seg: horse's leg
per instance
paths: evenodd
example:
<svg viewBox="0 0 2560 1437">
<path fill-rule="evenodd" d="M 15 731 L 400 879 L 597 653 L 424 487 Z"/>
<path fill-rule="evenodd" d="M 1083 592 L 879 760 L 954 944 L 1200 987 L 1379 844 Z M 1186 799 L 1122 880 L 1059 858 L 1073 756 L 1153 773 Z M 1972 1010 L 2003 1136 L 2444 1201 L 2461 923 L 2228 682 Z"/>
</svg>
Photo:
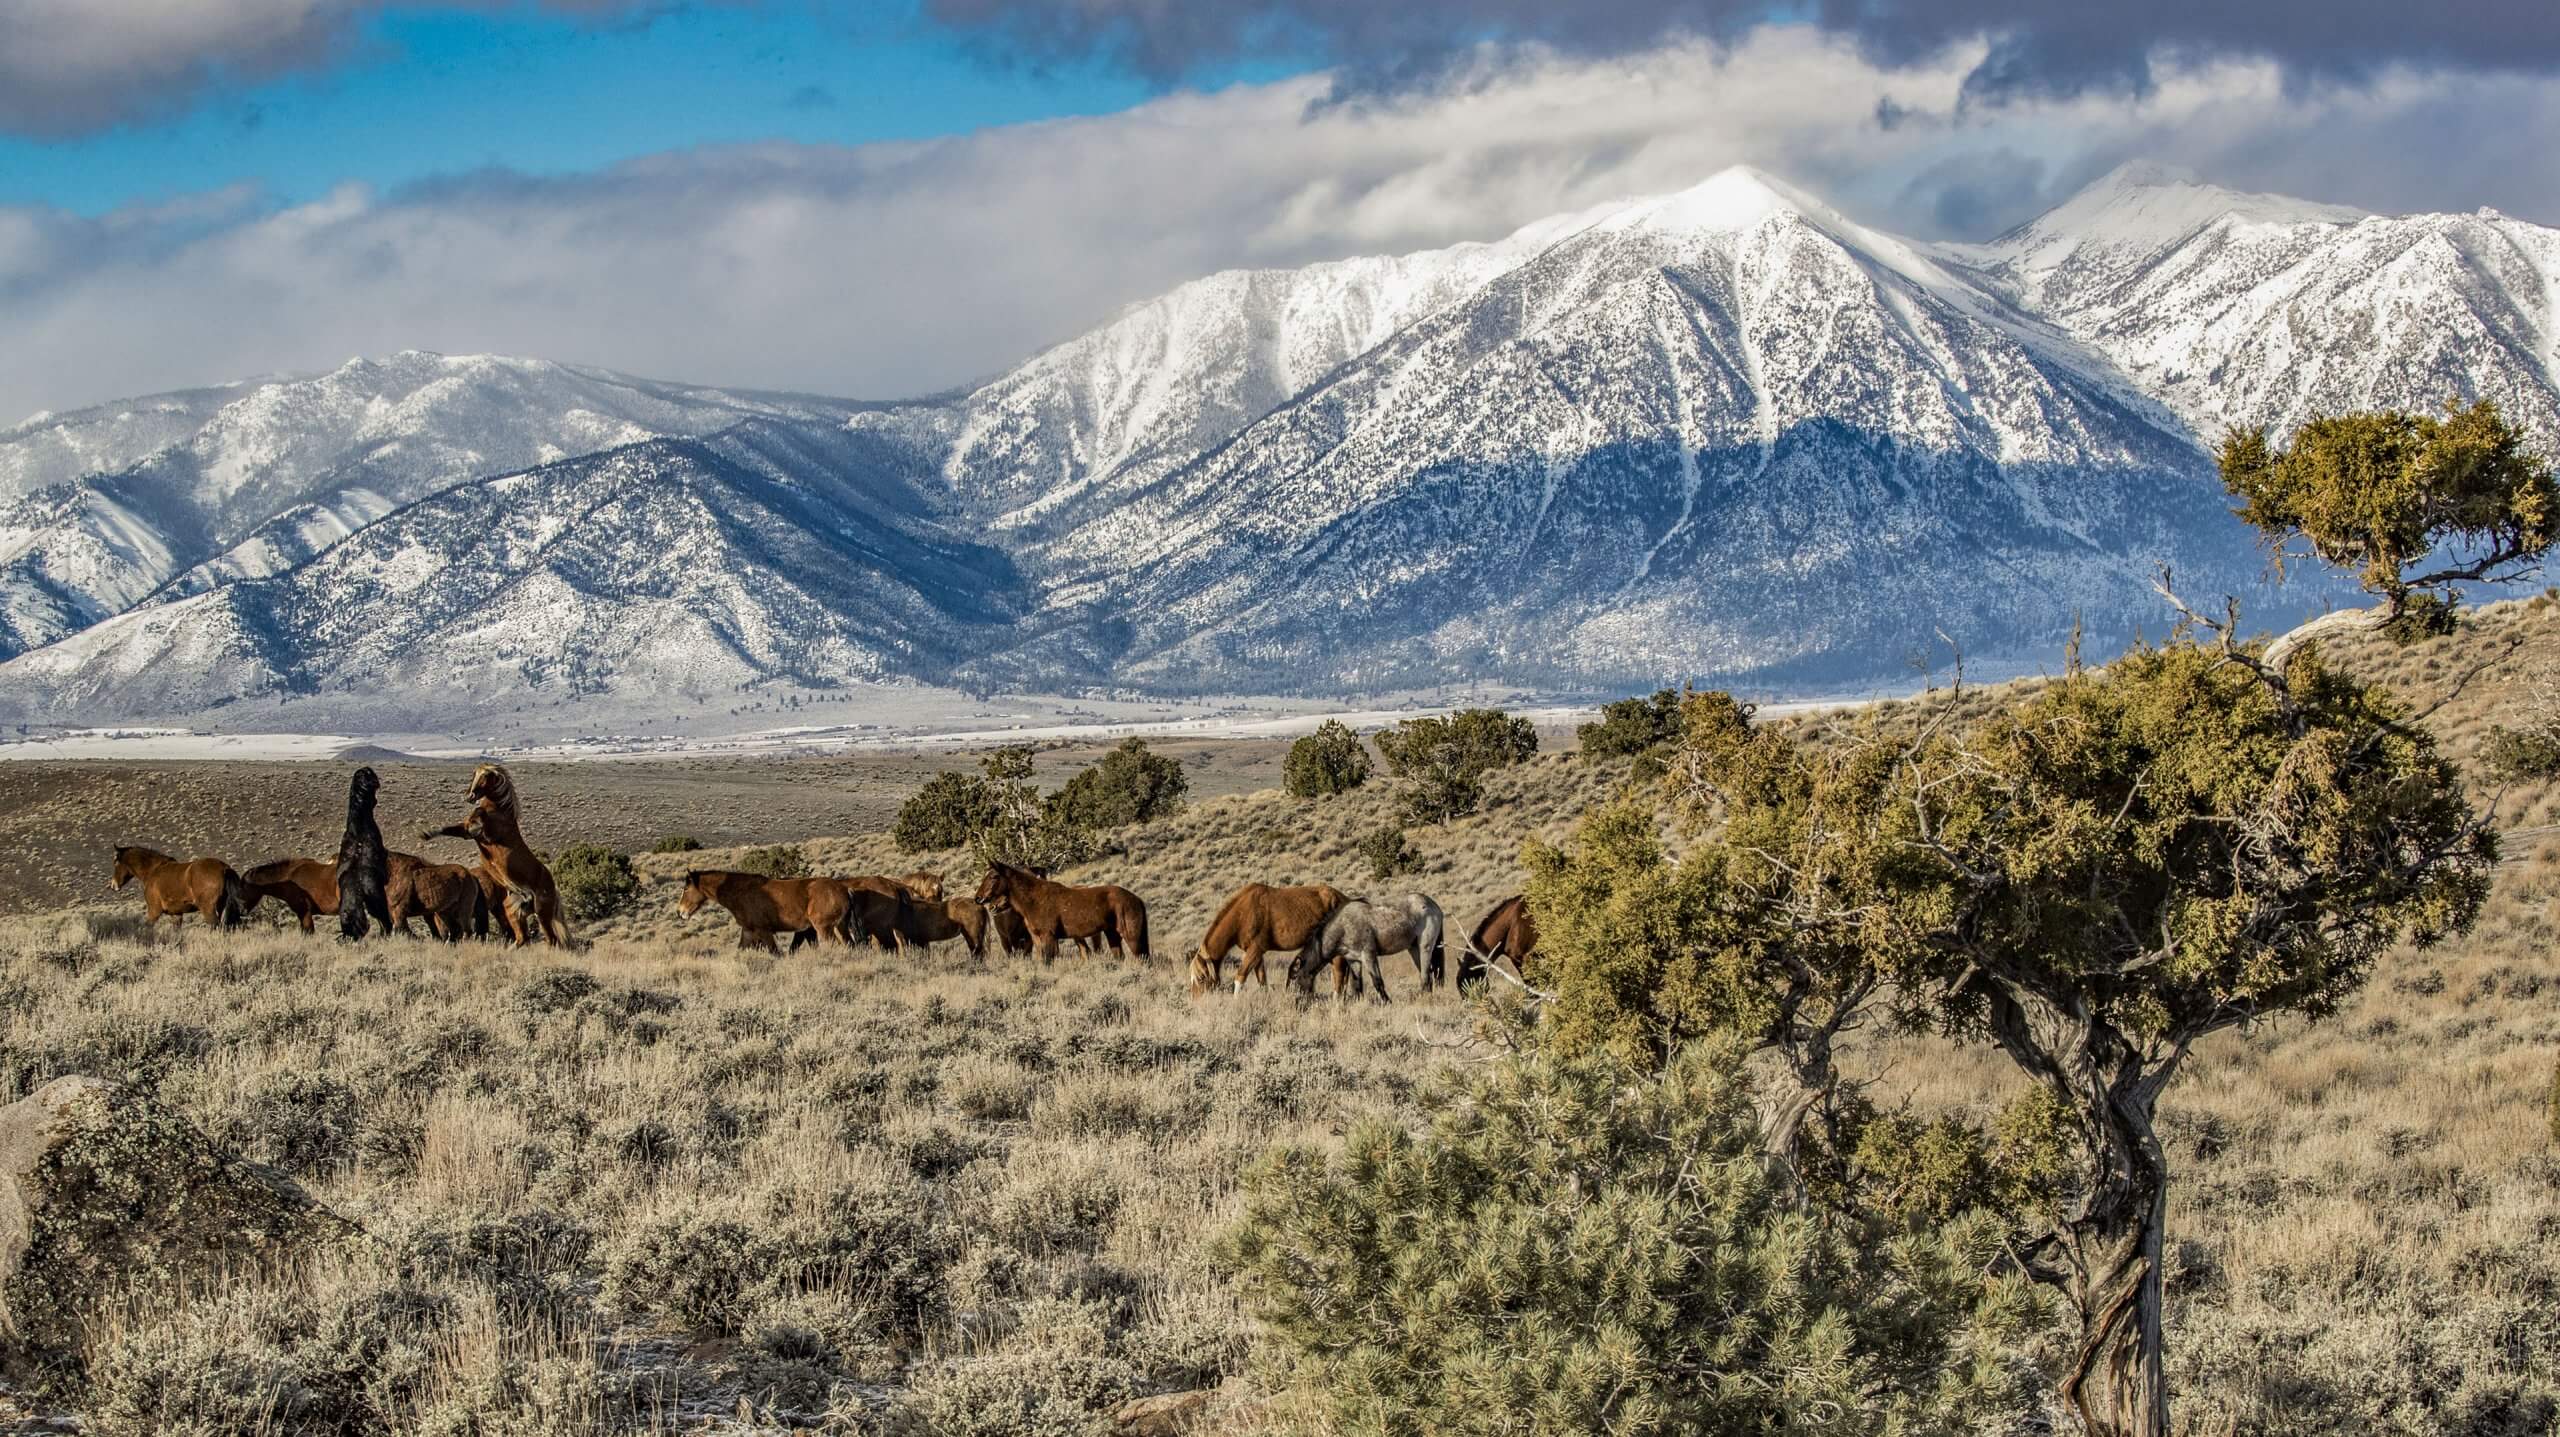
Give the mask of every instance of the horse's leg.
<svg viewBox="0 0 2560 1437">
<path fill-rule="evenodd" d="M 1381 966 L 1381 956 L 1376 946 L 1371 946 L 1364 957 L 1370 991 L 1369 996 L 1372 1003 L 1385 1004 L 1391 1002 L 1383 977 Z"/>
</svg>

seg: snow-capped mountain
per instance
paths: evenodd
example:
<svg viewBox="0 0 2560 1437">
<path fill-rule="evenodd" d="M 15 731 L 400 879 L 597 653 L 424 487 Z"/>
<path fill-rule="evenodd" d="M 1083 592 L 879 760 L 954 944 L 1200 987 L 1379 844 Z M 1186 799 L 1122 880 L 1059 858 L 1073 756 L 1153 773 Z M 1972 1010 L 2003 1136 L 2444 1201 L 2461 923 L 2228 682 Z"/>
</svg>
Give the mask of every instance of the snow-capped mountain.
<svg viewBox="0 0 2560 1437">
<path fill-rule="evenodd" d="M 735 394 L 524 362 L 411 356 L 322 376 L 113 405 L 0 433 L 0 548 L 0 637 L 68 635 L 0 666 L 0 717 L 170 716 L 288 696 L 312 716 L 387 712 L 459 723 L 506 695 L 674 694 L 696 703 L 737 684 L 875 679 L 1243 693 L 1354 692 L 1488 680 L 1589 692 L 1682 677 L 1800 682 L 1890 678 L 1943 632 L 1976 657 L 2046 657 L 2076 613 L 2097 637 L 2161 622 L 2148 581 L 2167 562 L 2199 591 L 2251 594 L 2260 568 L 2213 475 L 2209 448 L 2228 424 L 2294 425 L 2322 411 L 2488 394 L 2560 454 L 2560 232 L 2492 215 L 2392 217 L 2228 191 L 2139 166 L 2117 172 L 2031 225 L 1984 245 L 1920 245 L 1858 224 L 1766 175 L 1734 169 L 1686 191 L 1556 217 L 1489 244 L 1197 280 L 968 392 L 894 405 Z M 2248 600 L 2262 622 L 2317 601 L 2300 587 Z"/>
<path fill-rule="evenodd" d="M 2235 424 L 2288 431 L 2318 414 L 2382 407 L 2433 410 L 2450 398 L 2490 397 L 2549 453 L 2560 453 L 2560 233 L 2494 212 L 2393 216 L 2217 188 L 2154 165 L 2132 165 L 2114 172 L 2052 212 L 1987 245 L 1946 247 L 1993 289 L 2084 339 L 2209 443 Z"/>
<path fill-rule="evenodd" d="M 34 418 L 0 435 L 0 658 L 52 642 L 172 586 L 192 593 L 232 578 L 274 573 L 406 503 L 463 481 L 659 436 L 707 434 L 751 416 L 784 416 L 834 425 L 858 407 L 846 403 L 670 385 L 545 361 L 410 352 L 381 361 L 355 360 L 329 374 L 249 382 Z"/>
</svg>

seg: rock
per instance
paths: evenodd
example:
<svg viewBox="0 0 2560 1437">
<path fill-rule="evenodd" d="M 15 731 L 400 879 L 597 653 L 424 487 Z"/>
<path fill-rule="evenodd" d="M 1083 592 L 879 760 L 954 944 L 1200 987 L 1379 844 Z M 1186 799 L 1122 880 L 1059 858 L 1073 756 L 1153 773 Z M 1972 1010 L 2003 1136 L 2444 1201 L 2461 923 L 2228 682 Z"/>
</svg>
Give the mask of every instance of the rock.
<svg viewBox="0 0 2560 1437">
<path fill-rule="evenodd" d="M 1115 1412 L 1114 1422 L 1117 1429 L 1134 1437 L 1178 1437 L 1192 1430 L 1216 1393 L 1211 1388 L 1157 1395 L 1132 1401 Z"/>
<path fill-rule="evenodd" d="M 11 1367 L 58 1364 L 77 1352 L 82 1321 L 98 1301 L 217 1266 L 355 1234 L 355 1226 L 320 1205 L 283 1173 L 224 1153 L 196 1129 L 144 1094 L 95 1078 L 65 1077 L 0 1110 L 0 1354 Z"/>
</svg>

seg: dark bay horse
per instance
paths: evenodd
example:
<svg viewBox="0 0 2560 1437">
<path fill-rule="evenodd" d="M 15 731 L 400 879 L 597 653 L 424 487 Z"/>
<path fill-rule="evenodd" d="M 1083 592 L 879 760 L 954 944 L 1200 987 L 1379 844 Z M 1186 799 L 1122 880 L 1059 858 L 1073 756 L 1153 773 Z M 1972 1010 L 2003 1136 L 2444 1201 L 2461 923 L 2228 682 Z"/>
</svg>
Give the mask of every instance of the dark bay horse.
<svg viewBox="0 0 2560 1437">
<path fill-rule="evenodd" d="M 993 912 L 1012 911 L 1020 916 L 1043 962 L 1054 961 L 1061 939 L 1102 938 L 1114 952 L 1151 962 L 1145 904 L 1132 891 L 1111 884 L 1086 887 L 1062 884 L 1017 866 L 992 861 L 974 900 Z"/>
<path fill-rule="evenodd" d="M 1484 969 L 1494 961 L 1507 958 L 1515 971 L 1525 978 L 1525 962 L 1535 953 L 1538 940 L 1535 925 L 1522 894 L 1502 899 L 1477 925 L 1460 960 L 1457 978 L 1461 990 L 1484 982 Z"/>
</svg>

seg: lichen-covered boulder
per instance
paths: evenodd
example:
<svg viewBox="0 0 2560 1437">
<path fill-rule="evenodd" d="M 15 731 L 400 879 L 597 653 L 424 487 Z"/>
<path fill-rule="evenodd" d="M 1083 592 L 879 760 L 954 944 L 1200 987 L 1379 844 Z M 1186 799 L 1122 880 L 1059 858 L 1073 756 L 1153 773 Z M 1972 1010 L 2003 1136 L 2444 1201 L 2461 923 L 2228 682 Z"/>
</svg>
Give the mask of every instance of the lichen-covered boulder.
<svg viewBox="0 0 2560 1437">
<path fill-rule="evenodd" d="M 224 1153 L 195 1128 L 141 1093 L 99 1079 L 67 1076 L 0 1110 L 0 1355 L 11 1368 L 57 1364 L 77 1353 L 82 1323 L 99 1302 L 122 1292 L 145 1291 L 196 1272 L 351 1236 L 356 1230 L 277 1171 Z"/>
</svg>

